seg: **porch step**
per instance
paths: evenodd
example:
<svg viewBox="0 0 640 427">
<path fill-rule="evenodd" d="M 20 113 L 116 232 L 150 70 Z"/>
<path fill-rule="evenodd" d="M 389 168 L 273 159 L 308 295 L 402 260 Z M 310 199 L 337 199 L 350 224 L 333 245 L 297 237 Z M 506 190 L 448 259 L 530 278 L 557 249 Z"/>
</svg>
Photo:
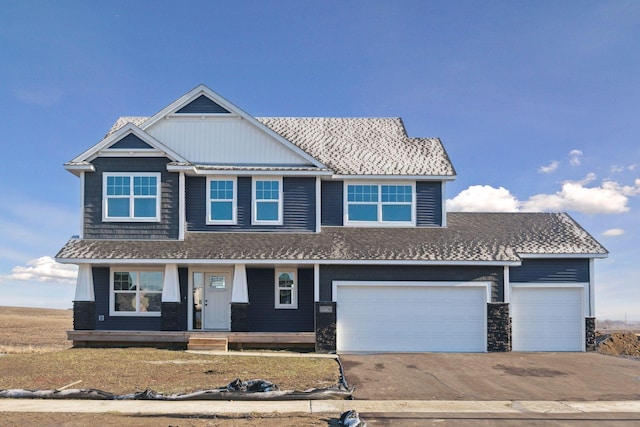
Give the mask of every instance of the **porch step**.
<svg viewBox="0 0 640 427">
<path fill-rule="evenodd" d="M 194 350 L 217 351 L 228 351 L 228 339 L 224 337 L 203 337 L 191 336 L 187 345 L 187 350 Z"/>
</svg>

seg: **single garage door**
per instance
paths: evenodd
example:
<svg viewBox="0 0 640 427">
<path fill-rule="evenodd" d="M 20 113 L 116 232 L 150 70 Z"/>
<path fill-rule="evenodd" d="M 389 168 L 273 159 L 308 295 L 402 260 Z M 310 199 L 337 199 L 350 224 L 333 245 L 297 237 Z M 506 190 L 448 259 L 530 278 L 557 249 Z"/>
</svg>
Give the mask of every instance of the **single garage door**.
<svg viewBox="0 0 640 427">
<path fill-rule="evenodd" d="M 427 283 L 399 282 L 334 282 L 334 298 L 337 304 L 337 351 L 343 353 L 360 352 L 486 352 L 486 306 L 489 283 L 462 285 L 436 285 Z"/>
<path fill-rule="evenodd" d="M 584 351 L 584 316 L 583 312 L 584 298 L 584 287 L 541 287 L 532 286 L 512 287 L 510 308 L 512 319 L 512 351 Z"/>
</svg>

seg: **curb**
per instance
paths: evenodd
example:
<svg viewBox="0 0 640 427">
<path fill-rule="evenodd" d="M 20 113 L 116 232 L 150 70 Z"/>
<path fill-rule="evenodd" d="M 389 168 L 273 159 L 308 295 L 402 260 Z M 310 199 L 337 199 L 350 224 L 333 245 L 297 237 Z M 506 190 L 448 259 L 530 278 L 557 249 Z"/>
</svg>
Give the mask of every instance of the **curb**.
<svg viewBox="0 0 640 427">
<path fill-rule="evenodd" d="M 342 413 L 353 408 L 360 413 L 431 413 L 436 414 L 455 413 L 512 414 L 573 414 L 596 413 L 640 413 L 640 400 L 632 401 L 410 401 L 406 400 L 386 401 L 338 401 L 332 400 L 272 401 L 268 402 L 252 401 L 110 401 L 19 399 L 0 399 L 0 412 L 94 413 L 103 413 L 112 412 L 124 414 L 168 414 L 201 415 L 255 413 L 263 414 L 282 413 L 305 413 L 309 414 L 332 413 Z"/>
</svg>

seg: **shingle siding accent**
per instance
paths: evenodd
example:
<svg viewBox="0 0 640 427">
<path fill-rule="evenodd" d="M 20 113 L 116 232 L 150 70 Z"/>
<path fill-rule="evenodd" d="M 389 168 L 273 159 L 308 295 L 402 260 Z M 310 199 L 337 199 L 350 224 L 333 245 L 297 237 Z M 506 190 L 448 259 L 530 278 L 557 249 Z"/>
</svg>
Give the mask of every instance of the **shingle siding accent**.
<svg viewBox="0 0 640 427">
<path fill-rule="evenodd" d="M 523 259 L 521 267 L 510 267 L 510 281 L 513 283 L 582 283 L 589 282 L 589 261 L 586 259 Z"/>
<path fill-rule="evenodd" d="M 344 281 L 418 281 L 422 282 L 439 281 L 450 281 L 454 282 L 467 281 L 492 281 L 491 292 L 491 302 L 500 302 L 504 300 L 504 290 L 503 271 L 500 267 L 428 266 L 390 266 L 320 265 L 320 301 L 333 301 L 332 284 L 333 280 Z"/>
<path fill-rule="evenodd" d="M 176 112 L 176 114 L 192 113 L 202 113 L 206 114 L 209 113 L 231 113 L 223 107 L 218 104 L 207 97 L 202 95 L 197 98 Z"/>
<path fill-rule="evenodd" d="M 206 225 L 207 186 L 205 177 L 186 177 L 186 215 L 188 231 L 215 231 L 219 232 L 230 231 L 315 231 L 315 178 L 283 177 L 283 225 L 251 225 L 252 193 L 252 179 L 248 177 L 238 177 L 237 182 L 237 225 Z"/>
<path fill-rule="evenodd" d="M 314 332 L 314 296 L 313 269 L 298 269 L 297 273 L 298 287 L 298 309 L 275 309 L 275 270 L 270 268 L 247 268 L 247 275 L 249 302 L 247 317 L 248 329 L 254 332 Z"/>
<path fill-rule="evenodd" d="M 133 134 L 129 134 L 120 140 L 109 147 L 111 149 L 152 149 L 152 147 L 148 144 L 135 135 Z"/>
<path fill-rule="evenodd" d="M 416 184 L 416 226 L 442 226 L 442 183 L 439 181 L 418 181 Z"/>
<path fill-rule="evenodd" d="M 343 204 L 344 202 L 343 181 L 321 181 L 321 226 L 343 226 Z"/>
<path fill-rule="evenodd" d="M 107 267 L 93 267 L 93 276 L 96 305 L 96 319 L 95 330 L 144 330 L 157 331 L 161 330 L 161 317 L 156 317 L 117 316 L 110 316 L 109 304 L 111 299 L 110 290 L 110 269 Z M 104 315 L 104 320 L 99 322 L 98 318 L 99 315 Z"/>
<path fill-rule="evenodd" d="M 167 172 L 166 166 L 169 160 L 165 158 L 117 158 L 97 158 L 92 162 L 96 169 L 95 173 L 85 173 L 84 237 L 88 239 L 151 239 L 155 240 L 178 239 L 179 197 L 179 178 L 177 174 Z M 103 184 L 103 175 L 106 172 L 161 172 L 161 222 L 102 222 Z"/>
</svg>

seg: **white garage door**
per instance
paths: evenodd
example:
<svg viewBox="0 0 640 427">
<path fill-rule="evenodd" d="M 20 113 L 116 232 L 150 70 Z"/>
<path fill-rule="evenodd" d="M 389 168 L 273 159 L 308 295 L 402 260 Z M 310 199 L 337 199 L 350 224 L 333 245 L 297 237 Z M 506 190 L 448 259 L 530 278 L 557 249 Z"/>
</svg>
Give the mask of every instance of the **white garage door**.
<svg viewBox="0 0 640 427">
<path fill-rule="evenodd" d="M 510 308 L 512 319 L 512 351 L 584 351 L 584 316 L 583 312 L 584 298 L 584 289 L 580 287 L 567 287 L 563 288 L 547 287 L 513 287 L 511 291 L 511 301 Z"/>
<path fill-rule="evenodd" d="M 396 282 L 392 284 L 388 282 L 339 282 L 334 285 L 334 298 L 337 303 L 337 351 L 342 353 L 359 352 L 486 352 L 486 308 L 488 284 L 461 286 L 447 286 L 429 285 L 425 283 L 408 285 L 407 282 Z"/>
</svg>

